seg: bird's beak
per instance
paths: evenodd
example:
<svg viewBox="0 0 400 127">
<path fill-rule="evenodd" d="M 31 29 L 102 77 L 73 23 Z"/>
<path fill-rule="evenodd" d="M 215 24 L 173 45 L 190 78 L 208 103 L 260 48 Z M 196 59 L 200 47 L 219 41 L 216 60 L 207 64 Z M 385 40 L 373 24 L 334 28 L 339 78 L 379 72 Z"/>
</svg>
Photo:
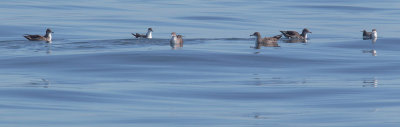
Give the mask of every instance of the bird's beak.
<svg viewBox="0 0 400 127">
<path fill-rule="evenodd" d="M 249 36 L 255 36 L 253 34 Z"/>
<path fill-rule="evenodd" d="M 308 32 L 311 33 L 313 32 Z"/>
</svg>

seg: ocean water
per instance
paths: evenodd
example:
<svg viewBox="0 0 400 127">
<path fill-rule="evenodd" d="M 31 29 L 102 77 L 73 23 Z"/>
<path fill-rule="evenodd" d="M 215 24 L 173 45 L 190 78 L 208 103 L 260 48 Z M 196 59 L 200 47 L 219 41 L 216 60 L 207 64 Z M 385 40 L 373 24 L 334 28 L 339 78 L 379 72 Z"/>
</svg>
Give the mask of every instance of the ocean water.
<svg viewBox="0 0 400 127">
<path fill-rule="evenodd" d="M 395 127 L 400 126 L 400 37 L 400 0 L 324 0 L 306 0 L 232 1 L 224 0 L 216 1 L 202 0 L 173 1 L 109 0 L 85 1 L 72 0 L 68 1 L 53 1 L 47 0 L 25 1 L 1 0 L 0 9 L 0 127 L 41 127 L 45 126 L 58 127 L 110 127 L 197 126 L 245 127 L 285 126 L 289 127 L 334 126 Z M 291 42 L 280 40 L 277 47 L 262 46 L 256 50 L 255 39 L 248 35 L 258 31 L 264 36 L 272 36 L 280 34 L 279 30 L 292 30 L 301 31 L 304 27 L 312 31 L 307 42 Z M 22 34 L 44 34 L 46 28 L 50 28 L 54 31 L 52 43 L 27 41 Z M 184 35 L 184 47 L 174 47 L 169 44 L 171 31 Z M 375 42 L 371 40 L 363 40 L 361 30 L 365 29 L 370 32 L 374 27 L 378 30 L 378 38 Z M 136 39 L 130 33 L 145 33 L 148 27 L 153 27 L 153 39 Z"/>
</svg>

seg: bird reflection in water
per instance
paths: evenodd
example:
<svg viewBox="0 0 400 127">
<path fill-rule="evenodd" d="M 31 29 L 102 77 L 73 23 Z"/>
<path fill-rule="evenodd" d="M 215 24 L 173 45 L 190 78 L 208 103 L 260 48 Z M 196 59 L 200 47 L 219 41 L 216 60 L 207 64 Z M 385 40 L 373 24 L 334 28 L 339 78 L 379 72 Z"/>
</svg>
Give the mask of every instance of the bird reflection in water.
<svg viewBox="0 0 400 127">
<path fill-rule="evenodd" d="M 371 44 L 372 47 L 371 48 L 373 49 L 369 50 L 363 50 L 363 53 L 369 53 L 373 55 L 371 56 L 377 56 L 377 51 L 375 49 L 375 44 L 377 40 L 377 38 L 373 38 L 371 39 L 370 39 L 372 43 Z"/>
<path fill-rule="evenodd" d="M 51 51 L 52 45 L 53 44 L 49 43 L 45 46 L 46 48 L 46 54 L 51 54 L 52 50 Z"/>
<path fill-rule="evenodd" d="M 307 43 L 308 40 L 306 39 L 300 40 L 302 39 L 282 39 L 283 42 L 288 43 Z"/>
<path fill-rule="evenodd" d="M 377 56 L 377 54 L 376 50 L 372 49 L 373 50 L 363 50 L 363 53 L 371 53 L 373 57 L 374 56 Z"/>
<path fill-rule="evenodd" d="M 257 49 L 261 49 L 261 47 L 280 47 L 277 42 L 260 42 L 262 43 L 256 42 L 255 45 L 255 47 L 253 48 Z"/>
<path fill-rule="evenodd" d="M 50 81 L 46 79 L 42 78 L 43 83 L 43 87 L 46 88 L 48 88 L 50 85 Z"/>
<path fill-rule="evenodd" d="M 254 113 L 253 118 L 256 119 L 271 119 L 265 116 L 263 116 L 259 113 Z"/>
<path fill-rule="evenodd" d="M 377 39 L 378 38 L 375 38 L 371 39 L 373 44 L 376 43 Z"/>
<path fill-rule="evenodd" d="M 42 78 L 41 81 L 35 81 L 30 83 L 30 85 L 37 87 L 49 88 L 51 83 L 50 82 L 49 80 Z"/>
<path fill-rule="evenodd" d="M 375 78 L 371 79 L 373 80 L 364 80 L 363 83 L 364 83 L 363 87 L 378 87 L 378 80 Z"/>
<path fill-rule="evenodd" d="M 183 48 L 183 42 L 181 43 L 170 43 L 171 48 L 174 50 Z"/>
<path fill-rule="evenodd" d="M 262 38 L 260 33 L 258 32 L 256 32 L 252 34 L 249 36 L 254 36 L 256 37 L 255 46 L 254 48 L 256 49 L 260 49 L 262 46 L 267 47 L 280 47 L 277 42 L 282 36 L 283 35 L 278 35 L 271 37 L 266 37 Z"/>
</svg>

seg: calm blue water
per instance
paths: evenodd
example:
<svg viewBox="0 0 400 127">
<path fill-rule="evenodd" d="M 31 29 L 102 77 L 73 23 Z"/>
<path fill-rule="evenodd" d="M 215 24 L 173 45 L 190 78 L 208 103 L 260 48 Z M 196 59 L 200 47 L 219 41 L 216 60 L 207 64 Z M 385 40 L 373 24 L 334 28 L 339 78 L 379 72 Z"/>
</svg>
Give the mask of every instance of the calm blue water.
<svg viewBox="0 0 400 127">
<path fill-rule="evenodd" d="M 241 126 L 285 126 L 289 127 L 332 126 L 395 126 L 400 126 L 400 40 L 398 36 L 400 31 L 400 0 L 383 0 L 379 1 L 367 0 L 330 0 L 326 1 L 314 0 L 237 1 L 147 1 L 105 0 L 85 2 L 80 0 L 60 1 L 41 0 L 33 1 L 22 1 L 2 0 L 0 6 L 0 127 L 41 127 L 45 126 L 68 127 L 83 127 L 94 126 L 98 127 L 167 126 L 224 126 L 228 127 Z M 284 41 L 277 42 L 280 47 L 265 47 L 254 49 L 255 39 L 248 36 L 255 32 L 261 32 L 264 37 L 278 35 L 280 30 L 300 30 L 308 27 L 313 33 L 307 43 L 288 43 Z M 44 34 L 46 27 L 54 30 L 53 43 L 37 42 L 30 42 L 21 36 L 25 34 Z M 184 46 L 180 48 L 172 48 L 169 43 L 171 31 L 184 35 Z M 375 42 L 362 39 L 360 30 L 377 28 L 379 39 Z M 130 33 L 145 33 L 148 27 L 154 28 L 153 39 L 135 39 Z"/>
</svg>

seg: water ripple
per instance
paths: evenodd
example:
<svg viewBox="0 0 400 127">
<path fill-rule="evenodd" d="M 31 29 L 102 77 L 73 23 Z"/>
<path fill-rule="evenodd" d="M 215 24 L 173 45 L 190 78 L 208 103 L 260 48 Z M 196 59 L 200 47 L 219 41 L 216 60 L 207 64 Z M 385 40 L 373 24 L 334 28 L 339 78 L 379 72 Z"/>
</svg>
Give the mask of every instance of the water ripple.
<svg viewBox="0 0 400 127">
<path fill-rule="evenodd" d="M 181 17 L 176 17 L 180 19 L 191 20 L 200 20 L 215 21 L 245 21 L 244 19 L 231 17 L 215 16 L 185 16 Z"/>
</svg>

